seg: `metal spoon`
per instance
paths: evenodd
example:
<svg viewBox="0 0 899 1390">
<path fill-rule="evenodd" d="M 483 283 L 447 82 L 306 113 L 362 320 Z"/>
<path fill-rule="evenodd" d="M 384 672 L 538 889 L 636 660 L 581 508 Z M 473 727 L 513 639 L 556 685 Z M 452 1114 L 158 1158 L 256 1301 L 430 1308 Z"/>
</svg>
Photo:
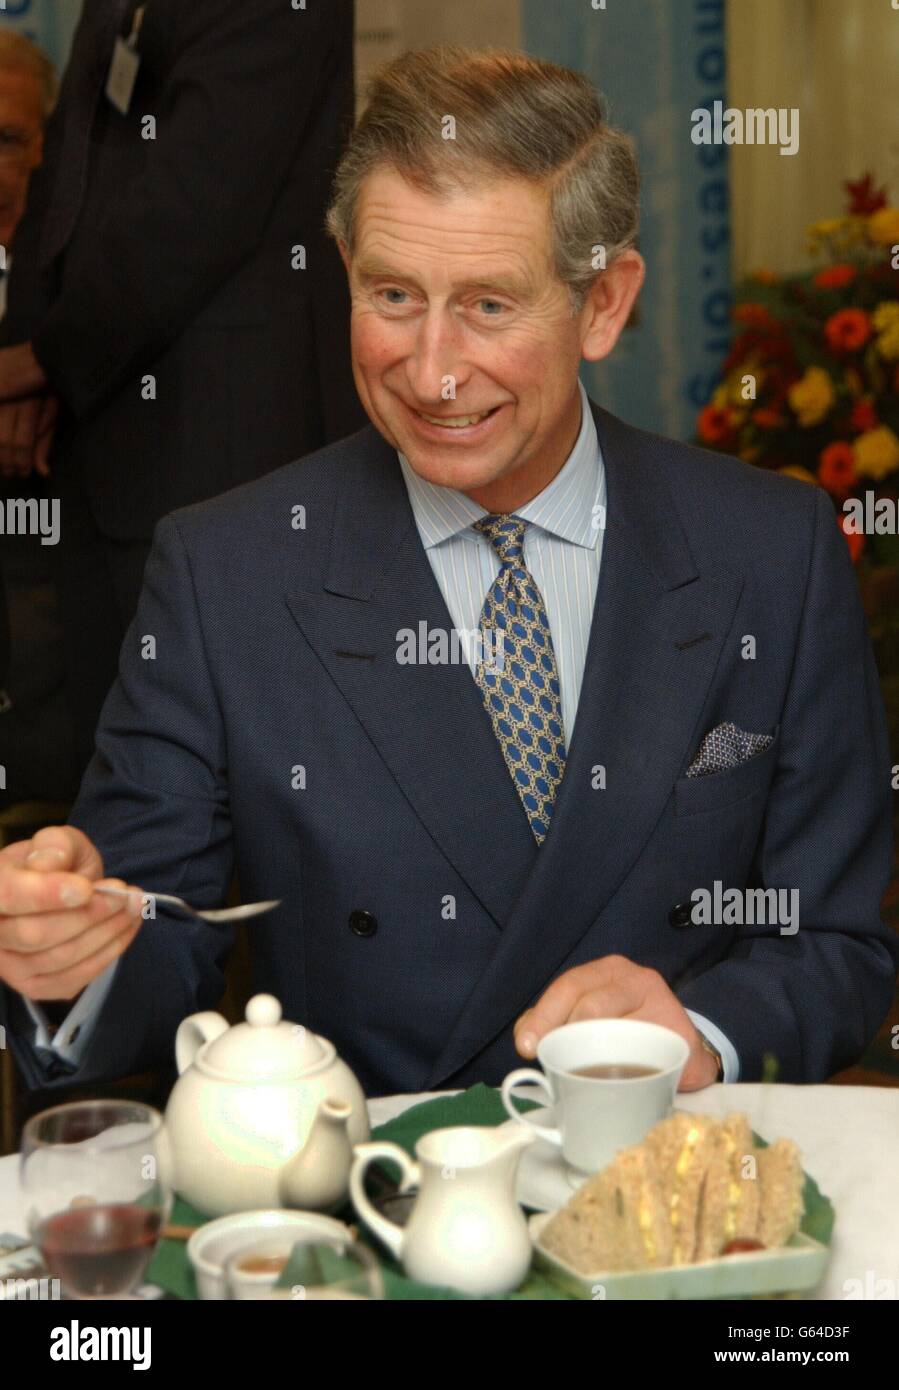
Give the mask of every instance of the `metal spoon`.
<svg viewBox="0 0 899 1390">
<path fill-rule="evenodd" d="M 227 922 L 245 920 L 265 913 L 279 906 L 281 900 L 270 900 L 240 905 L 228 908 L 205 910 L 196 909 L 179 897 L 162 893 L 144 892 L 143 897 L 182 911 L 195 917 L 210 922 Z M 109 886 L 99 886 L 94 889 L 95 892 L 114 896 L 129 897 L 129 891 Z"/>
</svg>

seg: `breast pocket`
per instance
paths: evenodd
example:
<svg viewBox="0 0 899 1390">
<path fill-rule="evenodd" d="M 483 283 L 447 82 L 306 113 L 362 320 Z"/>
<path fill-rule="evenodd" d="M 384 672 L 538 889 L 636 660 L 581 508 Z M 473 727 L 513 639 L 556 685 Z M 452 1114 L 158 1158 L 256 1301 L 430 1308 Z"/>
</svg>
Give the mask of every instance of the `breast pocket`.
<svg viewBox="0 0 899 1390">
<path fill-rule="evenodd" d="M 681 777 L 675 784 L 675 814 L 679 817 L 714 813 L 764 795 L 769 788 L 778 759 L 780 738 L 780 724 L 773 731 L 772 741 L 766 748 L 735 767 L 697 777 Z"/>
</svg>

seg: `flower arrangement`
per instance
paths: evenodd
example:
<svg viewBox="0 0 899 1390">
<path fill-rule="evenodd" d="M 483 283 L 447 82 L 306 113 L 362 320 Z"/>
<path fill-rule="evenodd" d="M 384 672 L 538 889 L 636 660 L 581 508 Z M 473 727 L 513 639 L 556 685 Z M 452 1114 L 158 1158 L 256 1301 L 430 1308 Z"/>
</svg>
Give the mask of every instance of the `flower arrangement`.
<svg viewBox="0 0 899 1390">
<path fill-rule="evenodd" d="M 899 565 L 899 538 L 894 520 L 899 512 L 899 208 L 888 206 L 885 190 L 875 188 L 870 174 L 845 185 L 849 195 L 847 215 L 814 224 L 809 230 L 809 251 L 823 264 L 818 269 L 785 278 L 760 270 L 738 286 L 733 317 L 738 329 L 713 398 L 700 412 L 697 426 L 700 443 L 824 487 L 832 497 L 854 561 L 866 554 L 866 565 Z"/>
</svg>

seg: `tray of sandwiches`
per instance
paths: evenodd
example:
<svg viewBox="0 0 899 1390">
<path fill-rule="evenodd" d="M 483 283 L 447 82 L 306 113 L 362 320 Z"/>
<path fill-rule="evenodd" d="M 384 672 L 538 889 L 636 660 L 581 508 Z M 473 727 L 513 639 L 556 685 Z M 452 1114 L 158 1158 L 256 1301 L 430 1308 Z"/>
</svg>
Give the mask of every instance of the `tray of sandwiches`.
<svg viewBox="0 0 899 1390">
<path fill-rule="evenodd" d="M 537 1264 L 573 1295 L 592 1299 L 714 1299 L 794 1293 L 814 1289 L 825 1272 L 834 1208 L 803 1171 L 798 1147 L 787 1138 L 768 1145 L 754 1135 L 744 1114 L 732 1114 L 720 1121 L 704 1115 L 677 1111 L 656 1125 L 641 1143 L 618 1153 L 611 1164 L 585 1181 L 559 1211 L 534 1214 L 529 1220 Z"/>
</svg>

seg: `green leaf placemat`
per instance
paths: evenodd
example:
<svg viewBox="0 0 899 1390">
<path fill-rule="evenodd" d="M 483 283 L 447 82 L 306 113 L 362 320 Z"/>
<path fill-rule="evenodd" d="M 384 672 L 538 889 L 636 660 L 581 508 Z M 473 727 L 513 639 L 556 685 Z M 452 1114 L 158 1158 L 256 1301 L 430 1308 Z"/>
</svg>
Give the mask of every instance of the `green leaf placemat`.
<svg viewBox="0 0 899 1390">
<path fill-rule="evenodd" d="M 454 1125 L 498 1126 L 508 1118 L 498 1090 L 479 1084 L 462 1093 L 421 1102 L 372 1132 L 372 1139 L 393 1141 L 412 1155 L 416 1141 L 431 1130 Z M 379 1258 L 388 1300 L 465 1300 L 467 1296 L 455 1290 L 419 1284 L 406 1277 L 401 1268 L 367 1235 L 349 1204 L 335 1215 L 360 1227 L 360 1233 Z M 145 1278 L 182 1299 L 197 1299 L 194 1276 L 188 1260 L 185 1241 L 162 1240 Z M 833 1206 L 807 1174 L 804 1191 L 805 1213 L 800 1229 L 806 1234 L 823 1243 L 830 1243 L 834 1219 Z M 570 1300 L 570 1296 L 539 1271 L 532 1269 L 519 1289 L 508 1295 L 495 1296 L 504 1300 Z M 176 1224 L 199 1225 L 209 1218 L 181 1200 L 176 1198 L 170 1220 Z M 763 1146 L 766 1142 L 755 1135 L 757 1142 Z"/>
</svg>

